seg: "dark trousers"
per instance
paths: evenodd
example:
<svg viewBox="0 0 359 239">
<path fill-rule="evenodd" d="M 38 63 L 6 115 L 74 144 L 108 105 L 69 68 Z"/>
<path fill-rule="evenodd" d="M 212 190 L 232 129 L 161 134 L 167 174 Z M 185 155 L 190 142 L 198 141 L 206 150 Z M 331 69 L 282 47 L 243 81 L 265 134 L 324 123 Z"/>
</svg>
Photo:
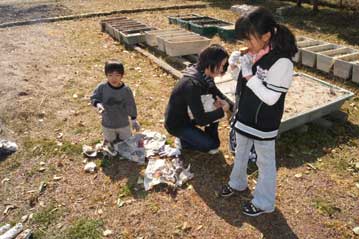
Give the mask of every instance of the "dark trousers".
<svg viewBox="0 0 359 239">
<path fill-rule="evenodd" d="M 209 125 L 205 127 L 204 131 L 194 125 L 185 127 L 178 131 L 173 135 L 177 137 L 181 140 L 182 148 L 184 149 L 199 150 L 197 151 L 207 152 L 210 150 L 219 148 L 220 142 L 218 135 L 218 122 Z"/>
</svg>

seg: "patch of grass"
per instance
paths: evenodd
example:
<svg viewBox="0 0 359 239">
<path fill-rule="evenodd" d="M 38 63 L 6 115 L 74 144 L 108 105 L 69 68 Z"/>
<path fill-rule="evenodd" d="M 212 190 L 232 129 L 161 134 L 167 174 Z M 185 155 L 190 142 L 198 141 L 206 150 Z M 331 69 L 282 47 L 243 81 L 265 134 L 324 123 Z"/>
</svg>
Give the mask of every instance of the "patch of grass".
<svg viewBox="0 0 359 239">
<path fill-rule="evenodd" d="M 132 191 L 132 187 L 134 186 L 127 184 L 121 188 L 119 192 L 118 197 L 126 197 L 133 196 Z"/>
<path fill-rule="evenodd" d="M 315 206 L 314 204 L 315 207 L 321 214 L 326 215 L 330 217 L 332 217 L 337 213 L 341 211 L 341 209 L 332 205 L 332 203 L 327 201 L 323 199 L 316 199 L 314 202 Z"/>
<path fill-rule="evenodd" d="M 109 158 L 107 157 L 103 157 L 103 158 L 100 162 L 100 166 L 103 168 L 109 168 L 111 166 L 111 162 Z"/>
<path fill-rule="evenodd" d="M 61 238 L 66 239 L 98 239 L 102 238 L 102 234 L 101 231 L 103 224 L 103 222 L 99 220 L 95 220 L 86 218 L 79 218 L 66 230 L 65 235 Z"/>
<path fill-rule="evenodd" d="M 152 213 L 156 213 L 160 210 L 160 206 L 158 204 L 154 203 L 150 203 L 148 206 Z"/>
<path fill-rule="evenodd" d="M 37 156 L 41 155 L 48 156 L 52 156 L 61 154 L 65 154 L 70 156 L 82 154 L 82 146 L 78 144 L 74 144 L 70 142 L 66 141 L 62 142 L 60 145 L 55 141 L 48 139 L 37 139 L 39 140 L 26 139 L 24 143 L 24 147 L 33 153 L 32 154 L 32 155 Z"/>
<path fill-rule="evenodd" d="M 36 213 L 35 213 L 33 217 L 32 222 L 37 225 L 41 228 L 43 229 L 47 229 L 50 225 L 57 221 L 58 218 L 61 217 L 63 211 L 57 208 L 52 204 L 53 205 L 51 205 Z"/>
</svg>

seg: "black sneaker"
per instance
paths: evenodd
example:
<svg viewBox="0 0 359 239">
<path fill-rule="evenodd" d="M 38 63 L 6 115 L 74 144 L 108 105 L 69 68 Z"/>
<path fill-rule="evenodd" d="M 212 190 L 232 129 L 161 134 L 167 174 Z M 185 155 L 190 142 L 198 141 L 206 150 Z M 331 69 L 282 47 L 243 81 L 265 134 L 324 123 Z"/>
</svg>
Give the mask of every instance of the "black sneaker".
<svg viewBox="0 0 359 239">
<path fill-rule="evenodd" d="M 246 204 L 243 207 L 243 212 L 242 210 L 243 214 L 244 214 L 248 216 L 252 216 L 253 217 L 258 216 L 264 213 L 270 213 L 274 211 L 275 210 L 269 211 L 265 211 L 261 209 L 260 209 L 255 206 L 250 202 Z"/>
<path fill-rule="evenodd" d="M 226 184 L 222 187 L 221 194 L 219 194 L 223 197 L 229 197 L 233 195 L 234 193 L 234 189 L 233 189 L 228 185 L 230 184 Z"/>
</svg>

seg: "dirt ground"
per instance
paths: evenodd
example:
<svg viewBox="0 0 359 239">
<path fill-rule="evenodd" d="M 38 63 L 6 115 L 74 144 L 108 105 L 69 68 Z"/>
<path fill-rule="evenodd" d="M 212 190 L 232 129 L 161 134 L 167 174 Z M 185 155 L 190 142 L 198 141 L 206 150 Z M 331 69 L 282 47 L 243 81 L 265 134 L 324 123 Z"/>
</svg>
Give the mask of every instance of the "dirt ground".
<svg viewBox="0 0 359 239">
<path fill-rule="evenodd" d="M 184 162 L 192 165 L 191 170 L 195 176 L 188 184 L 176 192 L 162 186 L 146 193 L 137 182 L 138 176 L 143 173 L 144 167 L 126 161 L 103 159 L 94 160 L 99 167 L 97 174 L 86 174 L 83 170 L 84 165 L 81 150 L 83 144 L 92 145 L 101 140 L 100 118 L 89 104 L 89 97 L 96 85 L 104 79 L 103 64 L 107 59 L 118 58 L 125 63 L 125 82 L 134 91 L 139 113 L 139 121 L 143 128 L 157 131 L 167 135 L 169 143 L 174 141 L 163 128 L 163 116 L 168 97 L 176 80 L 145 57 L 135 52 L 127 50 L 119 43 L 100 31 L 99 21 L 105 18 L 92 18 L 83 20 L 50 23 L 0 29 L 0 130 L 0 138 L 14 140 L 20 147 L 15 154 L 0 160 L 0 224 L 19 222 L 24 215 L 33 215 L 23 224 L 35 232 L 35 238 L 101 238 L 102 231 L 109 229 L 114 233 L 107 238 L 330 238 L 357 238 L 352 230 L 359 225 L 359 169 L 354 165 L 358 162 L 359 110 L 358 87 L 306 68 L 297 69 L 354 92 L 355 96 L 344 104 L 342 111 L 348 114 L 347 121 L 332 119 L 334 125 L 327 130 L 310 123 L 307 130 L 292 130 L 281 135 L 277 143 L 278 188 L 276 209 L 274 213 L 253 218 L 241 215 L 241 205 L 251 197 L 249 193 L 228 199 L 218 198 L 216 191 L 227 181 L 234 158 L 228 151 L 228 124 L 225 120 L 220 123 L 221 151 L 217 156 L 193 152 L 184 152 Z M 5 12 L 9 9 L 22 8 L 18 16 L 0 14 L 0 22 L 28 19 L 32 13 L 36 16 L 64 15 L 91 11 L 112 10 L 109 1 L 0 1 L 0 13 Z M 166 16 L 181 13 L 197 13 L 221 18 L 233 22 L 237 17 L 227 8 L 214 6 L 206 9 L 177 10 L 131 14 L 126 15 L 152 25 L 164 28 L 169 27 Z M 113 1 L 117 8 L 128 8 L 193 2 L 194 1 Z M 310 32 L 291 26 L 293 31 L 321 39 L 329 39 L 330 32 Z M 257 174 L 256 166 L 250 165 L 250 187 L 254 187 Z M 227 43 L 215 37 L 212 42 L 223 44 L 230 52 L 238 47 L 233 43 Z M 43 181 L 47 185 L 43 192 L 38 194 L 38 188 Z M 8 205 L 17 206 L 6 214 L 2 213 Z M 37 6 L 50 6 L 47 14 Z M 119 208 L 117 202 L 119 198 L 127 203 Z M 336 42 L 348 43 L 339 37 Z M 61 180 L 54 180 L 54 176 L 60 176 Z M 86 229 L 91 234 L 84 237 Z M 358 48 L 358 42 L 352 46 Z"/>
</svg>

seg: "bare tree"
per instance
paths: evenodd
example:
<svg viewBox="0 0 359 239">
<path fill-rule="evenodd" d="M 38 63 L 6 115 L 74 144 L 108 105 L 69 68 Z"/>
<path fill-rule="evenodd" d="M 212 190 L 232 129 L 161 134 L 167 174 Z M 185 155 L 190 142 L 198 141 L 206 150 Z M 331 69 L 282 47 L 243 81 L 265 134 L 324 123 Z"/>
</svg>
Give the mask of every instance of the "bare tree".
<svg viewBox="0 0 359 239">
<path fill-rule="evenodd" d="M 297 7 L 301 7 L 302 1 L 303 0 L 297 0 Z"/>
<path fill-rule="evenodd" d="M 318 4 L 318 0 L 312 0 L 313 8 L 313 12 L 316 13 L 319 11 Z"/>
</svg>

